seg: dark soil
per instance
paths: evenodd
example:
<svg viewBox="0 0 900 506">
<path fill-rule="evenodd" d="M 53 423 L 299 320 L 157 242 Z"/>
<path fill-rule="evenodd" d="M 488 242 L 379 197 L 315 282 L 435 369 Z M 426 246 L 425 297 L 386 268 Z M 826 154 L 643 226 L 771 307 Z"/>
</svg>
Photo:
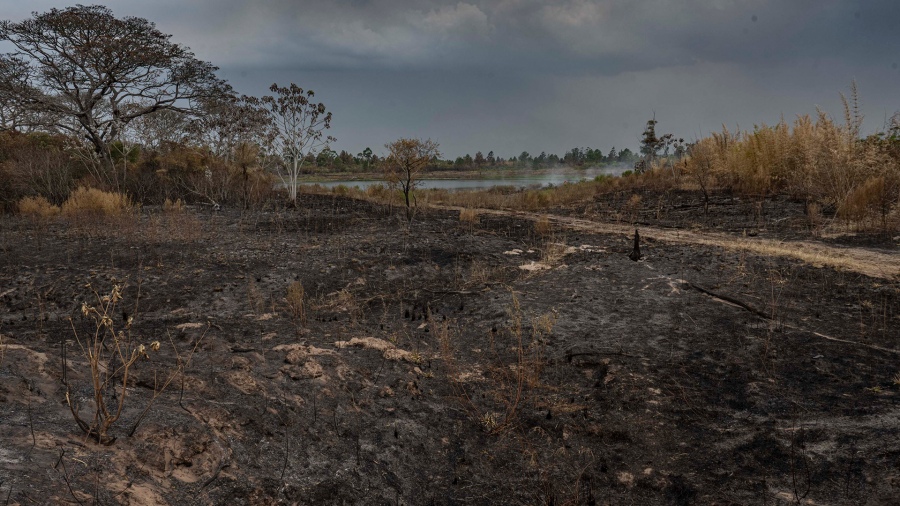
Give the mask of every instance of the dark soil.
<svg viewBox="0 0 900 506">
<path fill-rule="evenodd" d="M 630 261 L 631 236 L 556 230 L 538 235 L 531 220 L 486 214 L 478 223 L 462 223 L 452 211 L 419 212 L 409 230 L 390 209 L 332 196 L 304 196 L 300 208 L 269 211 L 190 211 L 172 216 L 145 209 L 140 219 L 40 223 L 13 216 L 0 217 L 0 504 L 638 504 L 642 505 L 897 504 L 900 493 L 900 288 L 896 277 L 873 278 L 778 257 L 761 257 L 723 248 L 644 240 L 641 262 Z M 78 428 L 66 402 L 66 385 L 88 423 L 94 399 L 86 357 L 77 343 L 96 328 L 81 304 L 93 305 L 117 283 L 125 287 L 111 320 L 148 347 L 130 373 L 122 417 L 108 431 L 113 443 L 101 445 Z M 744 235 L 742 221 L 755 220 L 754 231 L 809 239 L 799 204 L 773 199 L 763 216 L 691 207 L 694 218 L 667 219 L 648 196 L 632 211 L 639 226 L 710 227 Z M 305 318 L 285 298 L 295 280 L 303 285 Z M 616 207 L 608 199 L 571 213 L 596 217 Z M 141 419 L 141 413 L 168 377 L 174 378 Z"/>
</svg>

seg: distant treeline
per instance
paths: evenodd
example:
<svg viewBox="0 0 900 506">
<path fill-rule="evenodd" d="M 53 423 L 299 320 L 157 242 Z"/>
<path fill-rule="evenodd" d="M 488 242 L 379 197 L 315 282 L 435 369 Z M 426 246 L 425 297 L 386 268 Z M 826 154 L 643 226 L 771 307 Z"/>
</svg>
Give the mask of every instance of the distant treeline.
<svg viewBox="0 0 900 506">
<path fill-rule="evenodd" d="M 633 164 L 641 158 L 629 149 L 616 150 L 613 146 L 608 152 L 598 149 L 575 147 L 566 152 L 562 157 L 544 152 L 534 156 L 525 150 L 520 155 L 507 157 L 495 156 L 494 151 L 489 151 L 486 155 L 480 150 L 473 156 L 469 154 L 452 159 L 434 159 L 429 170 L 460 171 L 500 169 L 542 169 L 564 167 L 586 167 L 622 164 Z M 310 157 L 306 165 L 309 172 L 323 171 L 334 172 L 366 172 L 377 171 L 379 165 L 383 160 L 368 147 L 355 155 L 345 150 L 338 152 L 326 148 L 314 158 Z"/>
</svg>

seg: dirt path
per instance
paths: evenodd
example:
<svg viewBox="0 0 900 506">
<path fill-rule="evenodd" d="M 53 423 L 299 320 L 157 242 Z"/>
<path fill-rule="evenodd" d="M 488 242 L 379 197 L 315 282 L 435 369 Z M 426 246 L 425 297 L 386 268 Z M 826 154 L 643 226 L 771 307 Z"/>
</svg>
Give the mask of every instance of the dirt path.
<svg viewBox="0 0 900 506">
<path fill-rule="evenodd" d="M 718 247 L 734 250 L 741 250 L 764 256 L 779 256 L 797 259 L 818 267 L 829 267 L 859 273 L 870 277 L 891 280 L 900 279 L 900 254 L 870 249 L 833 246 L 817 242 L 803 241 L 784 241 L 754 237 L 738 237 L 731 234 L 703 231 L 697 231 L 639 226 L 640 235 L 645 238 L 675 244 L 694 244 Z M 628 225 L 614 224 L 564 216 L 518 211 L 486 209 L 475 209 L 479 215 L 511 216 L 532 220 L 546 217 L 552 223 L 568 229 L 601 234 L 632 234 L 635 227 Z M 439 209 L 460 211 L 462 207 L 450 206 L 432 206 Z"/>
</svg>

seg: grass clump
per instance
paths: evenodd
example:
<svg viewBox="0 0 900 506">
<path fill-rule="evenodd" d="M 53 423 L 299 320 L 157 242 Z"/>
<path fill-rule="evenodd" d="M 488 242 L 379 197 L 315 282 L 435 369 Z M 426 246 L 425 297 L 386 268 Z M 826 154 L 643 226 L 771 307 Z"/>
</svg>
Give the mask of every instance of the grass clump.
<svg viewBox="0 0 900 506">
<path fill-rule="evenodd" d="M 294 281 L 288 286 L 286 296 L 286 301 L 294 321 L 301 325 L 305 325 L 307 320 L 306 312 L 305 291 L 301 281 Z"/>
<path fill-rule="evenodd" d="M 103 216 L 120 216 L 130 211 L 133 207 L 128 197 L 120 193 L 107 192 L 94 188 L 78 187 L 63 204 L 61 211 L 64 216 L 80 216 L 84 215 Z"/>
<path fill-rule="evenodd" d="M 52 204 L 45 198 L 41 196 L 35 197 L 25 197 L 19 200 L 17 207 L 20 214 L 39 219 L 47 219 L 56 216 L 60 213 L 60 207 Z"/>
<path fill-rule="evenodd" d="M 466 208 L 460 210 L 459 219 L 461 223 L 473 224 L 477 224 L 479 220 L 478 216 L 478 212 L 476 209 Z"/>
</svg>

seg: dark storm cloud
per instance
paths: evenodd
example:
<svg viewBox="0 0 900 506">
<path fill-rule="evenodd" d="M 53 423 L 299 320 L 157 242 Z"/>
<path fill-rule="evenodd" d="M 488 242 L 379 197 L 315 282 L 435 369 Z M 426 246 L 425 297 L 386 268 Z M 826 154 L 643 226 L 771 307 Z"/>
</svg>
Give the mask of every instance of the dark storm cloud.
<svg viewBox="0 0 900 506">
<path fill-rule="evenodd" d="M 212 0 L 139 2 L 118 0 L 107 2 L 116 13 L 137 15 L 149 18 L 207 57 L 224 66 L 290 67 L 299 69 L 346 68 L 438 68 L 452 66 L 494 68 L 528 73 L 555 72 L 610 74 L 706 61 L 774 65 L 802 58 L 847 57 L 871 62 L 890 57 L 900 49 L 900 9 L 893 0 L 844 1 L 838 0 L 688 0 L 677 2 L 665 0 L 560 1 L 514 0 L 481 1 L 343 0 L 278 0 L 263 2 L 240 0 Z M 59 3 L 40 0 L 27 3 L 7 1 L 4 10 L 12 19 L 27 16 L 30 10 L 45 10 Z"/>
<path fill-rule="evenodd" d="M 894 0 L 567 0 L 549 1 L 527 0 L 279 0 L 251 2 L 244 0 L 160 0 L 152 2 L 120 0 L 107 2 L 116 14 L 146 17 L 202 58 L 222 67 L 222 73 L 244 93 L 261 94 L 272 81 L 293 81 L 313 89 L 335 112 L 335 134 L 351 150 L 380 145 L 399 135 L 437 136 L 448 154 L 494 149 L 508 156 L 524 149 L 559 151 L 575 146 L 635 146 L 644 122 L 655 110 L 663 127 L 685 136 L 707 132 L 723 123 L 749 125 L 837 104 L 839 92 L 857 78 L 868 110 L 878 117 L 899 107 L 895 89 L 900 48 L 900 9 Z M 28 3 L 0 0 L 7 18 L 18 19 L 60 4 L 41 0 Z"/>
<path fill-rule="evenodd" d="M 896 53 L 900 45 L 900 10 L 892 0 L 857 2 L 831 0 L 803 1 L 766 1 L 692 0 L 679 2 L 622 0 L 601 2 L 577 0 L 551 2 L 519 0 L 452 2 L 389 0 L 353 1 L 279 1 L 260 3 L 231 1 L 213 3 L 207 11 L 194 1 L 187 16 L 173 3 L 169 11 L 155 5 L 144 10 L 160 10 L 156 18 L 179 25 L 205 48 L 226 46 L 232 50 L 222 60 L 222 65 L 289 65 L 299 69 L 344 68 L 396 68 L 400 69 L 470 67 L 494 68 L 528 73 L 557 72 L 609 74 L 706 61 L 768 65 L 787 64 L 797 59 L 841 57 L 873 63 Z"/>
</svg>

